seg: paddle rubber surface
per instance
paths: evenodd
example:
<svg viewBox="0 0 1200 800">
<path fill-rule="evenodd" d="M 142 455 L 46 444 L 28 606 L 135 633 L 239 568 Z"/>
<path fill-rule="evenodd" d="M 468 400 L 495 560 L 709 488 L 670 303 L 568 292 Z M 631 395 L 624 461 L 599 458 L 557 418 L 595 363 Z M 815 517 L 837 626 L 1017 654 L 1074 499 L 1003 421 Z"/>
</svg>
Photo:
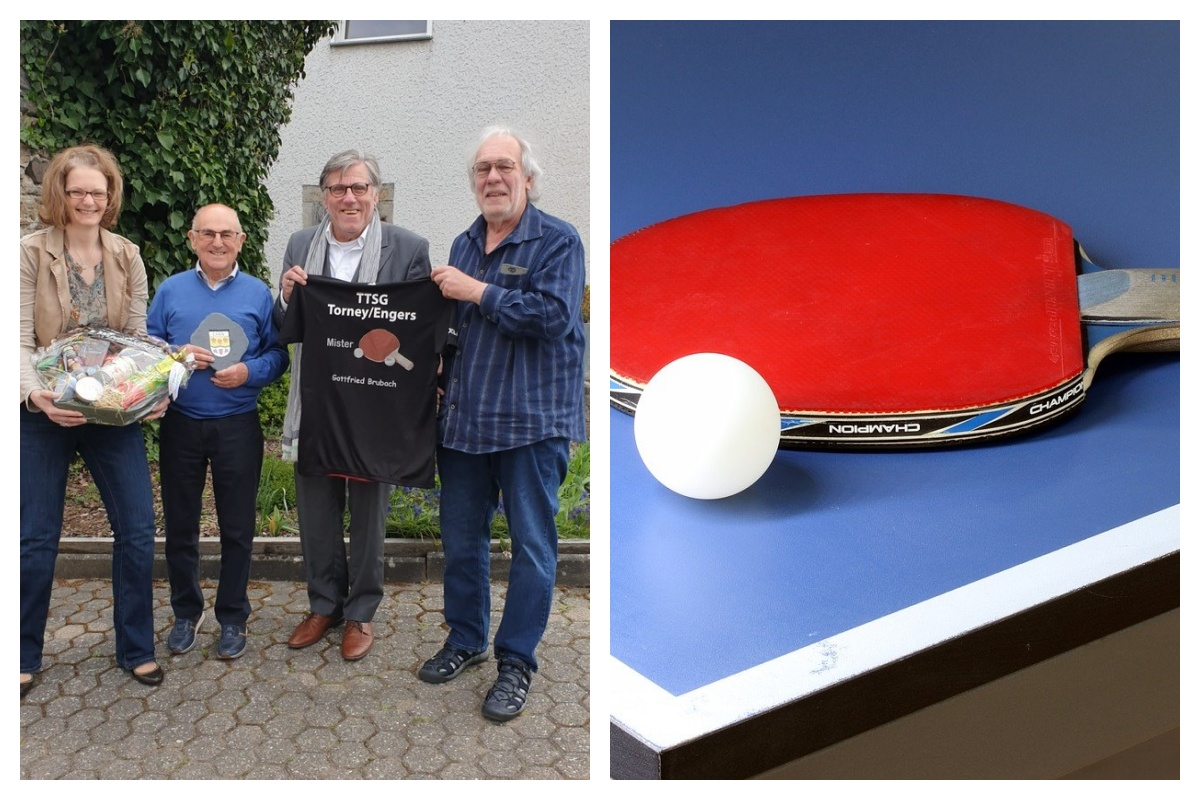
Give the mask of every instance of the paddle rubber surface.
<svg viewBox="0 0 1200 800">
<path fill-rule="evenodd" d="M 698 352 L 721 352 L 746 362 L 768 380 L 785 416 L 782 444 L 920 445 L 950 443 L 1005 434 L 1031 427 L 1069 411 L 1084 398 L 1085 338 L 1080 324 L 1077 250 L 1070 226 L 1044 213 L 1000 201 L 951 195 L 863 194 L 786 198 L 710 210 L 656 224 L 619 239 L 611 245 L 611 392 L 614 406 L 632 412 L 641 389 L 658 370 L 675 359 Z"/>
</svg>

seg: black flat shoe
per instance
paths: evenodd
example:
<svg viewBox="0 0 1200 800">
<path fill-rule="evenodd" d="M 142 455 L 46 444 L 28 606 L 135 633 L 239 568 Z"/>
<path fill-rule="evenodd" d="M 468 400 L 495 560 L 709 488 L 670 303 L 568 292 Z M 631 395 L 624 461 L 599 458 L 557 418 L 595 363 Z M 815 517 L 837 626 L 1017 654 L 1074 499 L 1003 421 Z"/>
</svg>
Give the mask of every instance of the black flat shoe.
<svg viewBox="0 0 1200 800">
<path fill-rule="evenodd" d="M 156 687 L 161 685 L 164 680 L 165 674 L 162 668 L 156 664 L 154 669 L 146 673 L 138 673 L 131 669 L 129 671 L 132 677 L 138 682 L 148 686 Z"/>
<path fill-rule="evenodd" d="M 34 687 L 35 681 L 34 677 L 31 674 L 30 680 L 21 683 L 21 696 L 22 698 L 27 695 L 29 691 Z"/>
</svg>

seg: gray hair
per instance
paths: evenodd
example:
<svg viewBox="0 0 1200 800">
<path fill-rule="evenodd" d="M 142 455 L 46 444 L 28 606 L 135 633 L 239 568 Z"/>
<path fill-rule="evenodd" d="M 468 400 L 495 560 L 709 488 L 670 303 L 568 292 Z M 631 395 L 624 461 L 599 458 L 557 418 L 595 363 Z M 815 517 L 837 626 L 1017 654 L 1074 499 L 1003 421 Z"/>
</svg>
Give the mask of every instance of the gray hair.
<svg viewBox="0 0 1200 800">
<path fill-rule="evenodd" d="M 543 173 L 532 153 L 532 147 L 529 142 L 512 129 L 502 125 L 492 125 L 483 131 L 477 141 L 476 147 L 468 158 L 467 170 L 470 186 L 474 189 L 474 162 L 480 148 L 487 140 L 501 136 L 513 138 L 518 142 L 520 148 L 522 172 L 530 179 L 530 184 L 527 194 L 529 201 L 537 201 L 540 196 L 540 177 Z"/>
<path fill-rule="evenodd" d="M 324 189 L 327 176 L 334 174 L 340 174 L 357 164 L 363 164 L 367 171 L 371 185 L 377 190 L 381 188 L 381 173 L 376 157 L 356 149 L 351 149 L 339 153 L 331 157 L 321 172 L 318 185 Z"/>
</svg>

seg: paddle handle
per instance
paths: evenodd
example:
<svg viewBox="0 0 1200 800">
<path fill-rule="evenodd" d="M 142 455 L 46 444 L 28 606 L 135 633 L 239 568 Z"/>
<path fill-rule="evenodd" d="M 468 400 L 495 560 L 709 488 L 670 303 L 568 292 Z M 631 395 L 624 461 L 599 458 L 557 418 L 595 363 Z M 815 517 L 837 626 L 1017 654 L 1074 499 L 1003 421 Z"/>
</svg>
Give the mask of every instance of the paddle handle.
<svg viewBox="0 0 1200 800">
<path fill-rule="evenodd" d="M 1107 269 L 1081 274 L 1078 279 L 1081 318 L 1083 322 L 1122 325 L 1178 325 L 1180 321 L 1180 286 L 1178 269 Z"/>
<path fill-rule="evenodd" d="M 1083 384 L 1085 390 L 1090 387 L 1101 361 L 1114 352 L 1177 352 L 1180 348 L 1180 286 L 1178 269 L 1115 269 L 1083 273 L 1079 278 L 1081 320 L 1088 325 L 1088 348 Z"/>
</svg>

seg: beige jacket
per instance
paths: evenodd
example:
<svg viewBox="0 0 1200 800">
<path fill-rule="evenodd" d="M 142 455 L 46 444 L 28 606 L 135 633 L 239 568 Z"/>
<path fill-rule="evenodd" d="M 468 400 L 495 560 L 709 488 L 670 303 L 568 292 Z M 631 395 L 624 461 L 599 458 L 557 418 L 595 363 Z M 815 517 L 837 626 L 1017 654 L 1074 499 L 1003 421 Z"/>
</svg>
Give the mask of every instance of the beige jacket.
<svg viewBox="0 0 1200 800">
<path fill-rule="evenodd" d="M 64 248 L 64 232 L 58 228 L 44 228 L 21 239 L 20 270 L 20 316 L 21 400 L 24 404 L 31 392 L 41 388 L 31 358 L 36 348 L 45 346 L 68 330 L 71 302 Z M 108 328 L 145 334 L 148 293 L 147 275 L 138 247 L 123 237 L 101 229 Z"/>
</svg>

